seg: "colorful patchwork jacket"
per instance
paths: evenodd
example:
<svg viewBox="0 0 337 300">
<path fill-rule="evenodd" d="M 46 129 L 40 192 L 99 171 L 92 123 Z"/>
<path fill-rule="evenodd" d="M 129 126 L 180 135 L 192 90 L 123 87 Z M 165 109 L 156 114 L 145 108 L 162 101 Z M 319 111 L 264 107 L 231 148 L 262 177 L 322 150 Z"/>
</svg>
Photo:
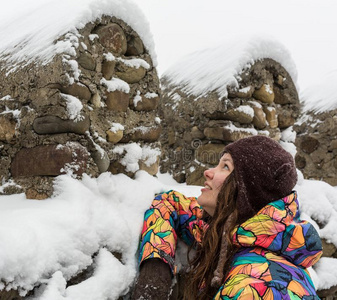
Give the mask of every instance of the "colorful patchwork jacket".
<svg viewBox="0 0 337 300">
<path fill-rule="evenodd" d="M 270 203 L 263 208 L 254 216 L 236 228 L 233 232 L 233 242 L 239 248 L 234 258 L 229 272 L 214 299 L 319 299 L 309 274 L 306 269 L 318 261 L 322 253 L 321 242 L 317 232 L 311 224 L 299 219 L 299 208 L 296 191 L 288 196 Z M 195 240 L 200 243 L 204 232 L 208 226 L 201 218 L 202 210 L 194 197 L 187 197 L 175 191 L 170 191 L 156 196 L 149 210 L 145 213 L 140 250 L 140 262 L 150 258 L 160 258 L 170 265 L 171 269 L 174 270 L 174 256 L 178 235 L 190 246 Z"/>
</svg>

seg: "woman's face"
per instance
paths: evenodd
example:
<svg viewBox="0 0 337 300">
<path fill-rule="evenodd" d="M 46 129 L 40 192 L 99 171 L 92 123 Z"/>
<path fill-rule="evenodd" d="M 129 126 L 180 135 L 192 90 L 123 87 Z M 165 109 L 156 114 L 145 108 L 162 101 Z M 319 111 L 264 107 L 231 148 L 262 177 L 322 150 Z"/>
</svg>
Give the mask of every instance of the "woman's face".
<svg viewBox="0 0 337 300">
<path fill-rule="evenodd" d="M 217 201 L 217 197 L 222 185 L 225 180 L 234 169 L 233 159 L 229 153 L 225 153 L 221 158 L 218 165 L 216 167 L 209 169 L 204 172 L 204 176 L 206 180 L 204 184 L 204 188 L 201 189 L 201 195 L 197 199 L 197 201 L 209 215 L 213 216 L 216 207 Z"/>
</svg>

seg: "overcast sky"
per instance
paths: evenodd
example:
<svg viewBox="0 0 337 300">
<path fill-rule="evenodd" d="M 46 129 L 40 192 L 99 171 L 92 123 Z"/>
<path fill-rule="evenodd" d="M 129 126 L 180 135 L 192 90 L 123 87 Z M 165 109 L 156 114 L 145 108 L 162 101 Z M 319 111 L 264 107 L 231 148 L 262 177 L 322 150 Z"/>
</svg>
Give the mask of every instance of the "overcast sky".
<svg viewBox="0 0 337 300">
<path fill-rule="evenodd" d="M 204 0 L 136 0 L 143 10 L 149 21 L 155 42 L 158 61 L 158 68 L 160 75 L 180 57 L 191 52 L 218 44 L 234 36 L 245 34 L 255 34 L 272 36 L 284 44 L 290 51 L 297 66 L 298 72 L 298 81 L 301 90 L 332 70 L 337 70 L 337 0 L 284 0 L 280 1 L 260 0 Z"/>
<path fill-rule="evenodd" d="M 257 34 L 263 36 L 267 35 L 277 39 L 289 49 L 297 66 L 298 72 L 298 83 L 301 90 L 318 81 L 328 73 L 337 69 L 337 0 L 283 0 L 277 1 L 263 0 L 134 0 L 141 8 L 149 21 L 155 44 L 158 62 L 158 70 L 161 75 L 172 64 L 184 55 L 199 50 L 221 43 L 234 36 L 252 34 Z M 42 5 L 47 6 L 55 0 L 0 0 L 0 23 L 5 25 L 13 19 L 13 13 L 16 17 Z"/>
</svg>

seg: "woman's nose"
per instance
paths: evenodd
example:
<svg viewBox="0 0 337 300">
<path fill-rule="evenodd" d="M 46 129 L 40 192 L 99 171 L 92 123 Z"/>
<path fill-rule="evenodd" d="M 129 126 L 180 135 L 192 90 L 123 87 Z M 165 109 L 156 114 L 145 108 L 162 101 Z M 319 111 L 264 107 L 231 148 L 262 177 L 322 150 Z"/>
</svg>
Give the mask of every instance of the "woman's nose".
<svg viewBox="0 0 337 300">
<path fill-rule="evenodd" d="M 213 177 L 214 169 L 212 168 L 210 169 L 208 169 L 204 171 L 204 177 L 207 178 L 212 179 Z"/>
</svg>

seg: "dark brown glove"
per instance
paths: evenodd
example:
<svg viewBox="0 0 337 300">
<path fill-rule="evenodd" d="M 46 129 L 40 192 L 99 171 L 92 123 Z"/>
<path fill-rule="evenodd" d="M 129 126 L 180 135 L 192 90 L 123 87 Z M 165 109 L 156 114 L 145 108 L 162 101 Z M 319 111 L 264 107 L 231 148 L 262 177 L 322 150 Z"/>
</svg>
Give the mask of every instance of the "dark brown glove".
<svg viewBox="0 0 337 300">
<path fill-rule="evenodd" d="M 157 258 L 148 259 L 142 263 L 137 281 L 136 282 L 131 299 L 134 300 L 168 300 L 171 291 L 172 279 L 172 274 L 169 265 Z"/>
</svg>

